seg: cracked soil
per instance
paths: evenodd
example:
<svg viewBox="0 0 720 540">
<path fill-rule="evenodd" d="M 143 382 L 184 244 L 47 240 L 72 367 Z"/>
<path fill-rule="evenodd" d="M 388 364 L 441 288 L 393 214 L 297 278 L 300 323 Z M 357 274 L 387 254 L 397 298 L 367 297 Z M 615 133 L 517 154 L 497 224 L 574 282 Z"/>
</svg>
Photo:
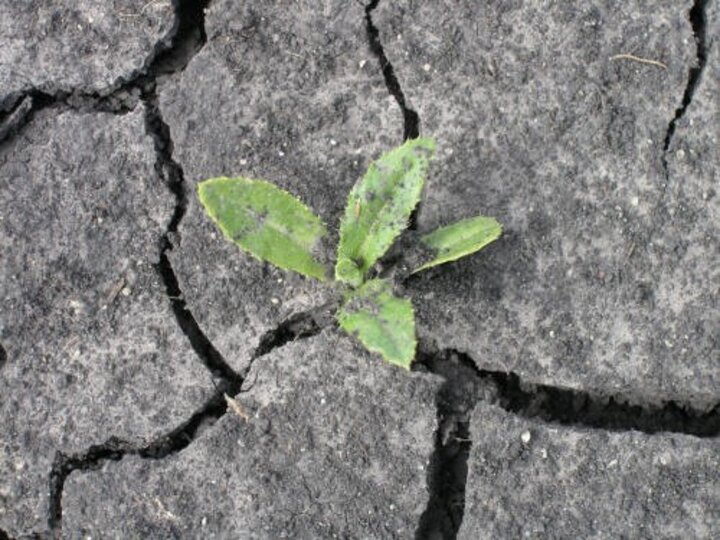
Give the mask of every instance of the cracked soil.
<svg viewBox="0 0 720 540">
<path fill-rule="evenodd" d="M 0 11 L 0 538 L 616 538 L 720 537 L 720 108 L 720 5 L 715 1 L 472 2 L 468 0 L 257 0 L 21 1 Z M 207 177 L 232 174 L 267 178 L 296 194 L 330 223 L 337 223 L 349 189 L 377 154 L 419 134 L 436 137 L 439 147 L 423 201 L 409 227 L 421 232 L 471 214 L 493 214 L 505 225 L 502 240 L 471 258 L 409 278 L 401 285 L 416 305 L 420 346 L 411 373 L 384 364 L 339 332 L 331 321 L 332 294 L 307 280 L 260 263 L 225 242 L 205 217 L 195 196 L 195 185 Z"/>
</svg>

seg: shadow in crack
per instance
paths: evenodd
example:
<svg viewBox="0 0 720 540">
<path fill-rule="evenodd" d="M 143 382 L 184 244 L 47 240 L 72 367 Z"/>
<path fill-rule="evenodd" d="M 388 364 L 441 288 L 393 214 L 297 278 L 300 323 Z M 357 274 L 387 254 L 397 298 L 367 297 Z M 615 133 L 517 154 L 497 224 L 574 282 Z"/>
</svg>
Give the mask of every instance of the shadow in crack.
<svg viewBox="0 0 720 540">
<path fill-rule="evenodd" d="M 128 455 L 136 455 L 148 459 L 163 459 L 184 449 L 194 440 L 201 427 L 211 424 L 225 414 L 227 407 L 224 394 L 234 395 L 240 391 L 241 381 L 235 382 L 221 381 L 215 394 L 185 422 L 170 432 L 144 446 L 139 447 L 123 440 L 112 438 L 100 445 L 95 445 L 80 454 L 66 455 L 61 452 L 56 453 L 50 476 L 50 503 L 48 523 L 50 529 L 56 537 L 60 534 L 62 523 L 62 495 L 67 477 L 74 471 L 97 470 L 105 461 L 118 461 Z"/>
<path fill-rule="evenodd" d="M 435 434 L 435 447 L 428 470 L 429 500 L 416 532 L 416 539 L 455 538 L 462 522 L 465 506 L 465 490 L 468 468 L 467 464 L 471 446 L 470 433 L 470 416 L 477 400 L 498 401 L 498 391 L 493 382 L 479 378 L 474 365 L 457 356 L 449 358 L 420 352 L 414 370 L 427 371 L 441 376 L 444 380 L 436 398 L 438 430 Z"/>
<path fill-rule="evenodd" d="M 688 16 L 692 27 L 697 49 L 696 54 L 697 64 L 689 69 L 687 83 L 680 107 L 678 107 L 673 118 L 669 123 L 664 141 L 662 161 L 666 176 L 669 175 L 667 159 L 667 155 L 678 121 L 683 117 L 693 98 L 707 63 L 708 40 L 707 35 L 707 7 L 710 0 L 695 0 Z"/>
<path fill-rule="evenodd" d="M 211 0 L 173 0 L 175 15 L 175 23 L 168 36 L 161 39 L 147 58 L 143 68 L 126 80 L 119 80 L 109 88 L 99 92 L 87 92 L 80 89 L 46 90 L 33 89 L 10 98 L 5 110 L 0 112 L 0 143 L 16 134 L 29 123 L 37 112 L 48 107 L 63 107 L 84 111 L 108 112 L 116 114 L 125 114 L 136 107 L 140 98 L 150 92 L 154 92 L 157 78 L 182 71 L 206 42 L 204 23 L 204 11 Z"/>
<path fill-rule="evenodd" d="M 372 13 L 377 7 L 380 0 L 372 0 L 365 8 L 366 33 L 370 49 L 373 54 L 378 60 L 384 79 L 386 87 L 397 103 L 401 110 L 404 124 L 403 135 L 403 140 L 419 138 L 420 128 L 420 118 L 416 111 L 407 106 L 405 96 L 397 78 L 393 67 L 386 55 L 380 39 L 379 31 L 373 22 Z M 420 202 L 411 215 L 409 221 L 409 230 L 417 230 L 418 216 L 422 206 Z"/>
<path fill-rule="evenodd" d="M 420 120 L 417 112 L 407 106 L 405 97 L 394 71 L 393 67 L 386 55 L 379 36 L 379 30 L 374 24 L 372 17 L 372 13 L 378 6 L 380 0 L 374 0 L 365 7 L 366 31 L 371 51 L 377 58 L 389 93 L 393 96 L 402 112 L 404 121 L 404 140 L 418 138 L 420 130 Z"/>
<path fill-rule="evenodd" d="M 202 427 L 211 425 L 228 412 L 228 404 L 226 396 L 233 397 L 241 391 L 245 379 L 231 370 L 227 373 L 221 364 L 207 363 L 207 357 L 202 357 L 212 374 L 220 379 L 219 383 L 215 383 L 216 393 L 187 420 L 171 431 L 142 446 L 115 438 L 111 438 L 103 444 L 92 446 L 85 451 L 77 454 L 69 455 L 57 451 L 50 475 L 50 499 L 48 525 L 53 534 L 58 538 L 62 528 L 62 496 L 66 479 L 73 471 L 85 471 L 99 469 L 106 461 L 118 461 L 129 455 L 136 455 L 144 459 L 163 459 L 187 448 L 202 431 Z M 315 336 L 324 329 L 323 322 L 328 306 L 322 306 L 315 309 L 293 315 L 263 336 L 258 347 L 252 355 L 253 361 L 290 342 Z M 213 346 L 201 333 L 190 339 L 198 339 L 197 346 L 201 349 L 206 346 Z M 182 316 L 186 325 L 191 314 L 186 311 Z M 184 303 L 178 309 L 184 309 Z"/>
<path fill-rule="evenodd" d="M 664 432 L 678 433 L 704 438 L 717 438 L 720 434 L 720 402 L 708 411 L 699 411 L 672 401 L 658 404 L 631 405 L 621 396 L 607 396 L 576 390 L 523 382 L 517 374 L 478 369 L 471 357 L 454 350 L 435 351 L 422 345 L 414 369 L 441 375 L 445 380 L 437 398 L 438 430 L 436 434 L 435 448 L 428 472 L 429 501 L 416 533 L 417 539 L 456 538 L 463 518 L 468 467 L 467 463 L 472 442 L 470 438 L 470 413 L 479 399 L 495 404 L 509 412 L 527 418 L 535 418 L 544 422 L 587 429 L 599 429 L 613 431 L 638 431 L 650 434 Z"/>
</svg>

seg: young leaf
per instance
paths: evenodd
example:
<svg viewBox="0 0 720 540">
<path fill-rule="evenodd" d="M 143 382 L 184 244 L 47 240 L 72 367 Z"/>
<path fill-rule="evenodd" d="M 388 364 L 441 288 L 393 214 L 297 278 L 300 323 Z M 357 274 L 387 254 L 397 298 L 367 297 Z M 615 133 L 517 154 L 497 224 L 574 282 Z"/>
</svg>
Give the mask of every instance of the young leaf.
<svg viewBox="0 0 720 540">
<path fill-rule="evenodd" d="M 409 300 L 393 296 L 391 283 L 386 280 L 375 279 L 367 282 L 356 290 L 349 293 L 338 313 L 339 324 L 346 332 L 357 337 L 369 351 L 378 353 L 388 362 L 409 369 L 415 354 L 416 342 L 413 307 Z"/>
<path fill-rule="evenodd" d="M 198 195 L 207 212 L 226 237 L 259 259 L 268 261 L 281 268 L 291 270 L 324 281 L 327 270 L 313 255 L 313 250 L 327 231 L 325 225 L 303 203 L 287 192 L 264 180 L 219 177 L 207 180 L 198 184 Z"/>
<path fill-rule="evenodd" d="M 498 238 L 502 231 L 502 226 L 494 218 L 482 216 L 471 217 L 440 228 L 421 238 L 421 242 L 425 248 L 431 251 L 433 259 L 416 269 L 413 273 L 464 257 L 481 249 Z"/>
<path fill-rule="evenodd" d="M 349 194 L 347 206 L 341 224 L 337 260 L 335 271 L 337 280 L 358 286 L 369 269 L 387 250 L 395 239 L 407 226 L 408 219 L 420 198 L 430 159 L 435 149 L 434 140 L 426 138 L 409 140 L 399 147 L 383 155 L 370 165 L 365 175 L 358 181 Z"/>
</svg>

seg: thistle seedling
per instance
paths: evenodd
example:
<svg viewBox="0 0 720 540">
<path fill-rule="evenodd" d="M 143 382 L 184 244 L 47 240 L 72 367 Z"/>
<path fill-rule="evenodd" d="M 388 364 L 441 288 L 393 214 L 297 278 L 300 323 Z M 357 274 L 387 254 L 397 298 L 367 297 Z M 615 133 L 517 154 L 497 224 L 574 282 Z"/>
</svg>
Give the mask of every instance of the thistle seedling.
<svg viewBox="0 0 720 540">
<path fill-rule="evenodd" d="M 371 163 L 366 173 L 351 190 L 341 225 L 333 278 L 342 290 L 343 299 L 335 316 L 342 330 L 358 339 L 369 351 L 380 354 L 387 362 L 409 369 L 415 355 L 416 341 L 413 306 L 409 300 L 395 296 L 391 280 L 373 277 L 373 268 L 408 225 L 411 214 L 419 202 L 435 146 L 431 138 L 419 138 L 408 141 Z M 321 281 L 330 281 L 331 272 L 315 253 L 328 230 L 322 220 L 297 198 L 267 181 L 240 177 L 235 178 L 219 177 L 201 182 L 198 187 L 199 198 L 209 215 L 228 239 L 259 259 Z M 472 254 L 497 239 L 501 233 L 501 225 L 493 218 L 477 215 L 440 228 L 419 238 L 422 258 L 410 273 L 418 272 Z"/>
</svg>

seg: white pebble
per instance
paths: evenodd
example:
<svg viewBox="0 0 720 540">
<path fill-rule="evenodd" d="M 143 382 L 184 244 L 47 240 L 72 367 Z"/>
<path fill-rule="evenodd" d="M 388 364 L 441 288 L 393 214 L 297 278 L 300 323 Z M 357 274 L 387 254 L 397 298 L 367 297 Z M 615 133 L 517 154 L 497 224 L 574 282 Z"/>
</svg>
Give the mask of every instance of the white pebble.
<svg viewBox="0 0 720 540">
<path fill-rule="evenodd" d="M 429 72 L 431 68 L 431 65 L 428 63 L 427 63 L 423 65 L 423 69 L 425 72 Z"/>
<path fill-rule="evenodd" d="M 635 196 L 631 198 L 630 202 L 632 206 L 637 207 L 639 204 L 639 197 Z"/>
<path fill-rule="evenodd" d="M 279 302 L 280 302 L 278 298 L 273 298 L 275 297 L 271 298 L 271 303 L 275 305 L 279 304 Z"/>
<path fill-rule="evenodd" d="M 524 444 L 528 444 L 529 443 L 531 439 L 531 435 L 530 431 L 525 430 L 521 435 L 521 440 Z"/>
</svg>

